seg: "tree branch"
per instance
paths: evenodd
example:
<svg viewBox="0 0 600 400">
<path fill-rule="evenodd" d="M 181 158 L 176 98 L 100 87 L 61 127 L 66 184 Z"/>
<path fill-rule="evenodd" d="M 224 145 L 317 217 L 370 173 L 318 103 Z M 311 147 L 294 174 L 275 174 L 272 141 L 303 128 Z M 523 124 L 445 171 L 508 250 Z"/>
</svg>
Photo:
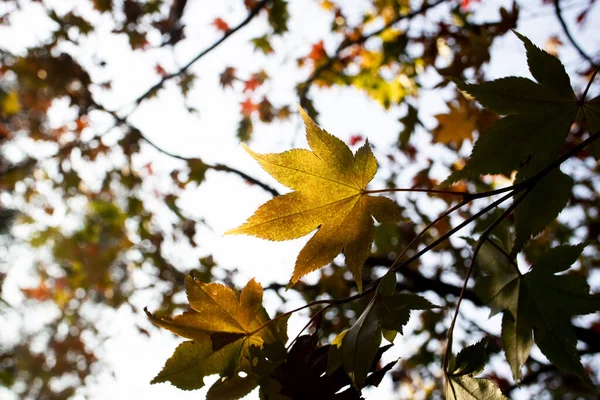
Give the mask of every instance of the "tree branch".
<svg viewBox="0 0 600 400">
<path fill-rule="evenodd" d="M 130 113 L 137 108 L 140 104 L 163 86 L 168 81 L 183 74 L 196 62 L 216 48 L 231 36 L 245 26 L 254 19 L 264 7 L 268 4 L 270 0 L 262 0 L 251 9 L 246 18 L 237 25 L 223 34 L 223 36 L 207 48 L 202 51 L 177 71 L 166 75 L 159 81 L 148 89 L 134 100 L 134 108 L 130 112 Z"/>
<path fill-rule="evenodd" d="M 554 7 L 556 16 L 566 36 L 578 53 L 592 65 L 593 68 L 598 66 L 591 57 L 585 52 L 583 50 L 573 37 L 562 15 L 562 12 L 560 4 L 560 0 L 554 0 Z"/>
<path fill-rule="evenodd" d="M 312 73 L 306 81 L 302 83 L 301 89 L 298 95 L 301 100 L 305 98 L 310 86 L 322 73 L 333 65 L 334 61 L 338 59 L 343 50 L 353 45 L 364 43 L 369 39 L 380 34 L 399 22 L 406 19 L 411 19 L 418 15 L 423 13 L 448 0 L 438 0 L 430 4 L 425 0 L 420 8 L 407 14 L 400 15 L 386 24 L 381 28 L 366 35 L 362 35 L 356 39 L 352 40 L 345 40 L 340 43 L 333 56 L 327 59 L 327 62 L 319 65 Z"/>
</svg>

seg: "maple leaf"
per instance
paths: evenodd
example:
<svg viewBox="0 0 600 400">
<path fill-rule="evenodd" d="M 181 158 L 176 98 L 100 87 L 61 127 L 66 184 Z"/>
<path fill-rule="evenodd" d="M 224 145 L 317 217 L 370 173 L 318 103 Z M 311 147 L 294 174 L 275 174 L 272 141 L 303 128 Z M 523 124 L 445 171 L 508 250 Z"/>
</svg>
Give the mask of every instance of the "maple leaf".
<svg viewBox="0 0 600 400">
<path fill-rule="evenodd" d="M 402 334 L 403 326 L 408 323 L 411 310 L 427 310 L 438 307 L 422 297 L 414 294 L 400 293 L 395 295 L 396 278 L 395 273 L 390 273 L 384 277 L 375 295 L 358 319 L 351 328 L 340 333 L 333 341 L 331 345 L 327 368 L 329 375 L 341 365 L 351 379 L 353 386 L 359 389 L 364 386 L 367 375 L 378 352 L 383 334 L 390 342 L 394 339 L 396 331 Z"/>
<path fill-rule="evenodd" d="M 150 383 L 169 382 L 180 389 L 189 390 L 201 388 L 204 384 L 203 377 L 216 374 L 226 377 L 231 376 L 246 364 L 248 347 L 252 345 L 260 347 L 264 344 L 281 340 L 281 335 L 274 326 L 269 325 L 258 331 L 255 331 L 270 319 L 262 307 L 263 288 L 255 280 L 250 280 L 238 296 L 232 289 L 217 283 L 204 284 L 187 275 L 186 280 L 186 292 L 191 309 L 172 318 L 154 315 L 146 311 L 147 315 L 153 323 L 178 335 L 192 340 L 181 343 L 158 375 Z"/>
<path fill-rule="evenodd" d="M 348 268 L 353 274 L 358 288 L 362 290 L 362 267 L 369 254 L 375 233 L 373 217 L 378 221 L 400 219 L 400 208 L 389 198 L 366 195 L 366 187 L 376 173 L 377 163 L 367 141 L 354 155 L 344 142 L 317 126 L 304 110 L 300 109 L 300 113 L 305 123 L 308 143 L 312 150 L 295 149 L 279 154 L 257 154 L 245 146 L 246 151 L 274 178 L 295 191 L 272 199 L 263 205 L 240 227 L 227 231 L 226 234 L 244 234 L 277 241 L 290 240 L 304 236 L 318 228 L 316 233 L 299 253 L 289 285 L 293 285 L 301 277 L 328 264 L 343 250 Z"/>
<path fill-rule="evenodd" d="M 569 78 L 560 60 L 535 46 L 529 39 L 515 32 L 526 48 L 529 70 L 537 82 L 526 78 L 510 77 L 475 85 L 457 82 L 458 87 L 476 98 L 481 104 L 502 115 L 507 115 L 491 125 L 480 137 L 474 145 L 472 153 L 464 168 L 452 174 L 442 185 L 447 185 L 462 179 L 474 179 L 487 174 L 503 174 L 509 176 L 517 169 L 515 183 L 520 183 L 540 172 L 557 158 L 574 121 L 582 115 L 591 134 L 600 129 L 600 103 L 595 99 L 588 101 L 579 101 L 571 86 Z M 572 189 L 572 179 L 557 170 L 537 182 L 528 193 L 518 193 L 515 197 L 527 196 L 516 208 L 515 219 L 517 241 L 512 251 L 513 255 L 519 252 L 529 239 L 540 232 L 557 217 L 559 213 L 566 205 Z M 592 149 L 598 154 L 595 150 L 598 145 L 594 144 Z"/>
<path fill-rule="evenodd" d="M 252 75 L 251 78 L 244 82 L 244 85 L 243 92 L 247 92 L 248 91 L 252 92 L 263 83 L 258 79 L 257 79 L 256 75 Z"/>
<path fill-rule="evenodd" d="M 253 114 L 252 113 L 258 110 L 258 105 L 251 100 L 250 98 L 246 98 L 243 102 L 240 103 L 241 107 L 241 112 L 243 116 L 249 117 Z"/>
<path fill-rule="evenodd" d="M 467 347 L 461 350 L 456 357 L 452 359 L 449 370 L 452 371 L 447 375 L 446 386 L 446 399 L 451 400 L 505 400 L 507 399 L 495 383 L 488 379 L 478 378 L 472 377 L 483 371 L 487 358 L 487 340 L 483 339 L 475 344 Z"/>
<path fill-rule="evenodd" d="M 572 316 L 594 313 L 600 310 L 600 295 L 590 294 L 588 285 L 583 277 L 569 274 L 559 276 L 555 275 L 568 269 L 577 259 L 585 245 L 570 246 L 566 245 L 552 248 L 538 258 L 529 272 L 523 275 L 519 272 L 514 261 L 509 260 L 502 244 L 486 242 L 481 247 L 477 262 L 482 275 L 476 282 L 474 289 L 477 294 L 492 310 L 492 315 L 503 310 L 502 331 L 503 346 L 515 380 L 521 379 L 520 369 L 527 359 L 533 342 L 532 329 L 537 344 L 546 357 L 556 366 L 576 375 L 591 386 L 591 382 L 582 365 L 576 347 L 577 340 L 570 322 Z"/>
<path fill-rule="evenodd" d="M 360 391 L 352 387 L 348 387 L 351 382 L 348 376 L 339 365 L 332 373 L 327 372 L 328 356 L 330 352 L 331 345 L 319 346 L 318 334 L 298 336 L 288 354 L 283 350 L 284 362 L 280 362 L 273 368 L 273 360 L 279 358 L 272 353 L 264 354 L 253 347 L 250 352 L 257 356 L 252 358 L 254 367 L 252 372 L 260 377 L 261 397 L 279 399 L 322 399 L 357 400 L 362 399 Z M 378 386 L 385 374 L 396 365 L 396 361 L 390 362 L 382 367 L 380 365 L 382 354 L 389 349 L 391 345 L 380 348 L 370 366 L 370 370 L 365 382 L 365 386 Z"/>
<path fill-rule="evenodd" d="M 471 139 L 473 131 L 477 129 L 474 119 L 469 109 L 468 103 L 460 96 L 458 106 L 452 103 L 446 103 L 450 109 L 449 113 L 434 115 L 438 122 L 438 126 L 433 130 L 434 140 L 435 142 L 448 144 L 453 141 L 459 147 L 465 139 Z"/>
<path fill-rule="evenodd" d="M 220 74 L 220 83 L 223 88 L 230 87 L 234 86 L 233 85 L 233 81 L 237 79 L 235 75 L 236 71 L 237 70 L 233 67 L 226 67 L 224 71 Z"/>
</svg>

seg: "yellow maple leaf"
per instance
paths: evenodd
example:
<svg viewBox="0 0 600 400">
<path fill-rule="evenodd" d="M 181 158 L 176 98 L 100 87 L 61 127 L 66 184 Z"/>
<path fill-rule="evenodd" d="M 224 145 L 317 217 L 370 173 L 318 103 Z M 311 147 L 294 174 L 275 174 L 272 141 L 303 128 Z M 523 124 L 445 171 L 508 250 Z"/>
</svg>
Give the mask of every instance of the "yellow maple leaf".
<svg viewBox="0 0 600 400">
<path fill-rule="evenodd" d="M 377 163 L 367 141 L 354 155 L 346 144 L 316 125 L 303 109 L 299 109 L 306 126 L 307 140 L 312 151 L 305 149 L 295 149 L 277 154 L 258 154 L 246 147 L 247 152 L 270 174 L 280 182 L 294 191 L 274 198 L 263 205 L 240 227 L 227 231 L 226 234 L 244 234 L 277 241 L 290 240 L 304 236 L 319 228 L 298 255 L 294 271 L 289 285 L 293 285 L 301 277 L 328 264 L 343 250 L 348 268 L 353 274 L 359 290 L 362 290 L 362 266 L 369 255 L 375 232 L 373 216 L 379 221 L 400 219 L 400 209 L 391 199 L 367 195 L 366 187 L 376 173 Z"/>
<path fill-rule="evenodd" d="M 433 130 L 434 142 L 449 144 L 447 143 L 454 142 L 459 147 L 465 139 L 471 139 L 473 131 L 477 129 L 475 117 L 471 112 L 466 101 L 460 99 L 458 107 L 452 103 L 447 104 L 450 109 L 449 113 L 434 115 L 438 122 L 438 126 Z"/>
<path fill-rule="evenodd" d="M 262 306 L 263 288 L 254 280 L 250 280 L 238 296 L 231 288 L 217 283 L 206 284 L 188 276 L 186 280 L 186 292 L 191 309 L 172 318 L 154 315 L 146 311 L 147 315 L 153 323 L 178 335 L 192 340 L 181 343 L 173 355 L 166 363 L 162 370 L 151 382 L 156 383 L 168 381 L 184 390 L 198 389 L 204 385 L 203 378 L 208 375 L 217 374 L 224 376 L 231 376 L 247 362 L 247 350 L 250 345 L 262 347 L 263 343 L 271 343 L 281 339 L 276 327 L 269 325 L 259 330 L 270 319 Z"/>
</svg>

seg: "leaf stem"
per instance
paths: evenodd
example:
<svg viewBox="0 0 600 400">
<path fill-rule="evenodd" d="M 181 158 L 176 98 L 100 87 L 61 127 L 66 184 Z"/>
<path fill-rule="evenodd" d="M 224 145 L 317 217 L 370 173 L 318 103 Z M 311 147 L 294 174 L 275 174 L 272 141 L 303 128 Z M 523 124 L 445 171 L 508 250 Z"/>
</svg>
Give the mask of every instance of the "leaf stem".
<svg viewBox="0 0 600 400">
<path fill-rule="evenodd" d="M 600 65 L 598 66 L 597 66 L 592 75 L 586 86 L 586 87 L 583 93 L 580 101 L 583 103 L 584 102 L 592 83 L 596 76 L 600 70 Z"/>
<path fill-rule="evenodd" d="M 516 271 L 519 275 L 520 276 L 522 275 L 519 269 L 517 264 L 507 251 L 501 247 L 496 243 L 488 238 L 486 238 L 486 242 L 487 241 L 506 257 L 509 262 L 514 266 Z"/>
<path fill-rule="evenodd" d="M 456 210 L 471 202 L 465 199 L 453 207 L 447 210 L 443 213 L 439 215 L 436 219 L 429 224 L 416 235 L 404 248 L 401 252 L 396 258 L 390 267 L 392 270 L 400 261 L 400 260 L 413 244 L 418 240 L 428 231 L 440 221 L 444 218 L 452 213 Z"/>
<path fill-rule="evenodd" d="M 572 35 L 562 15 L 562 12 L 560 4 L 560 0 L 555 0 L 554 3 L 555 13 L 558 20 L 566 36 L 573 46 L 581 56 L 589 62 L 592 66 L 596 67 L 598 65 L 594 61 L 580 46 L 575 40 Z"/>
<path fill-rule="evenodd" d="M 268 321 L 264 323 L 256 329 L 247 335 L 251 336 L 263 329 L 271 323 L 277 320 L 286 316 L 302 310 L 308 308 L 312 307 L 316 305 L 325 304 L 329 306 L 339 305 L 354 301 L 363 297 L 373 292 L 376 288 L 376 285 L 367 289 L 362 292 L 345 298 L 339 299 L 327 299 L 317 300 L 306 304 L 295 309 L 291 310 L 279 315 Z"/>
<path fill-rule="evenodd" d="M 401 264 L 396 265 L 392 270 L 396 271 L 400 268 L 409 264 L 419 258 L 424 254 L 438 245 L 472 222 L 510 198 L 514 194 L 511 192 L 490 204 L 480 211 L 443 235 L 436 240 L 432 243 L 421 250 L 417 253 Z"/>
<path fill-rule="evenodd" d="M 449 373 L 448 368 L 449 358 L 452 353 L 453 332 L 456 325 L 460 307 L 466 291 L 469 279 L 474 269 L 476 258 L 483 244 L 496 226 L 500 224 L 518 205 L 526 196 L 528 192 L 532 190 L 533 186 L 526 188 L 526 193 L 514 200 L 514 202 L 483 232 L 474 250 L 471 262 L 465 278 L 452 320 L 447 334 L 448 342 L 444 356 L 443 365 L 444 374 L 447 376 Z M 517 193 L 513 192 L 501 199 L 504 199 Z"/>
<path fill-rule="evenodd" d="M 363 193 L 368 194 L 372 194 L 392 192 L 417 192 L 434 194 L 451 195 L 466 197 L 470 197 L 474 195 L 469 192 L 454 191 L 448 190 L 427 189 L 421 188 L 387 188 L 389 189 L 368 190 L 364 190 Z"/>
<path fill-rule="evenodd" d="M 321 314 L 327 310 L 332 307 L 332 304 L 329 304 L 318 311 L 313 315 L 305 325 L 299 332 L 294 339 L 286 348 L 286 350 L 290 348 L 295 343 L 302 333 L 305 330 L 312 324 L 314 320 L 320 316 Z"/>
</svg>

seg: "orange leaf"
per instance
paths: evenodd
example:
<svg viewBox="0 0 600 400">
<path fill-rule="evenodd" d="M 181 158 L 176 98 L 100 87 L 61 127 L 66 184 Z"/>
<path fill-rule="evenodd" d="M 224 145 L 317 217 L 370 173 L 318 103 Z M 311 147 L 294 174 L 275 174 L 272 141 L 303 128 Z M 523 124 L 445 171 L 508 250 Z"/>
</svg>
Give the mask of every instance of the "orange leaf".
<svg viewBox="0 0 600 400">
<path fill-rule="evenodd" d="M 315 62 L 317 62 L 327 56 L 326 50 L 325 52 L 323 40 L 322 40 L 317 43 L 313 45 L 311 51 L 307 57 Z"/>
<path fill-rule="evenodd" d="M 219 17 L 215 19 L 214 20 L 212 24 L 212 25 L 216 27 L 217 30 L 224 32 L 226 32 L 230 30 L 230 29 L 229 25 L 221 18 Z"/>
<path fill-rule="evenodd" d="M 241 113 L 244 115 L 249 117 L 254 112 L 258 110 L 258 105 L 255 103 L 249 98 L 248 98 L 239 104 L 241 104 Z"/>
</svg>

